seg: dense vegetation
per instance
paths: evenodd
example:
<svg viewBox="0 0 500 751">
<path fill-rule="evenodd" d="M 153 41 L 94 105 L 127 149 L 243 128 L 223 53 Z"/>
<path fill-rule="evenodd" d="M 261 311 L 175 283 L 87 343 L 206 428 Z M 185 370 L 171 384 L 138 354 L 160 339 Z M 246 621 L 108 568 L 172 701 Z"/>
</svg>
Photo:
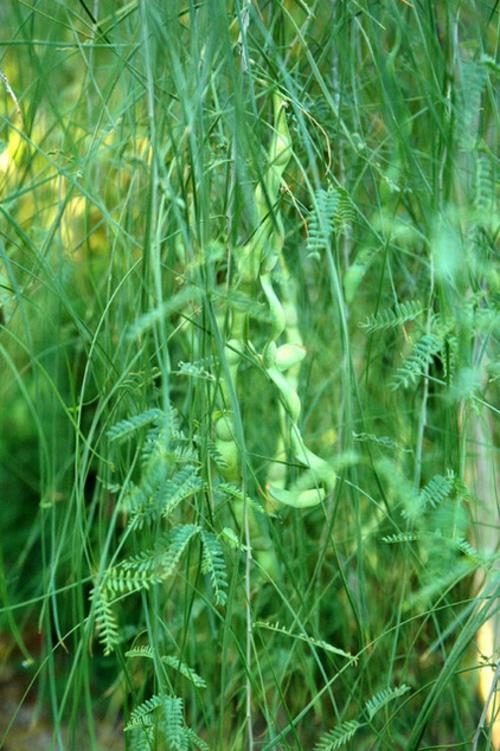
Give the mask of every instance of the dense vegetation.
<svg viewBox="0 0 500 751">
<path fill-rule="evenodd" d="M 23 685 L 18 697 L 2 719 L 5 748 L 20 749 L 15 727 L 26 706 L 45 727 L 45 749 L 189 750 L 500 748 L 495 699 L 499 654 L 493 638 L 498 599 L 496 460 L 500 275 L 494 259 L 500 219 L 496 212 L 498 3 L 475 0 L 128 0 L 7 0 L 1 9 L 0 430 L 1 548 L 0 677 Z M 102 741 L 102 727 L 113 727 L 117 740 Z"/>
</svg>

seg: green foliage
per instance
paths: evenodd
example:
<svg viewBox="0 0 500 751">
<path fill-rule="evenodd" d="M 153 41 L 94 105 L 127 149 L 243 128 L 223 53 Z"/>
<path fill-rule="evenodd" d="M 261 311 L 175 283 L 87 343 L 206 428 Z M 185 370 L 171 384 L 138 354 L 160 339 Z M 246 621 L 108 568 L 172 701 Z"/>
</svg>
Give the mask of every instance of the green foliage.
<svg viewBox="0 0 500 751">
<path fill-rule="evenodd" d="M 226 592 L 228 585 L 227 576 L 222 547 L 216 535 L 205 530 L 201 530 L 201 536 L 203 548 L 202 557 L 202 572 L 209 575 L 210 580 L 214 595 L 216 604 L 223 606 L 227 597 Z"/>
<path fill-rule="evenodd" d="M 128 731 L 134 728 L 143 726 L 147 724 L 150 716 L 156 709 L 163 706 L 164 697 L 158 695 L 154 695 L 143 702 L 132 711 L 125 727 L 125 731 Z"/>
<path fill-rule="evenodd" d="M 93 597 L 95 605 L 95 617 L 99 638 L 103 646 L 105 655 L 109 655 L 114 649 L 119 642 L 120 637 L 117 621 L 106 593 L 94 588 L 93 593 Z"/>
<path fill-rule="evenodd" d="M 434 508 L 446 498 L 450 495 L 455 485 L 455 477 L 452 470 L 445 476 L 437 475 L 430 480 L 422 490 L 420 494 L 419 501 L 420 510 L 425 510 L 428 505 Z"/>
<path fill-rule="evenodd" d="M 425 311 L 423 307 L 418 301 L 412 300 L 395 305 L 393 309 L 385 309 L 380 311 L 374 316 L 369 317 L 364 321 L 359 323 L 359 326 L 370 333 L 383 330 L 399 327 L 406 323 L 415 319 Z"/>
<path fill-rule="evenodd" d="M 388 688 L 380 691 L 369 700 L 366 702 L 365 709 L 368 715 L 369 720 L 370 722 L 373 718 L 381 709 L 394 700 L 404 695 L 411 690 L 409 686 L 404 685 L 396 688 Z"/>
<path fill-rule="evenodd" d="M 487 78 L 487 68 L 484 63 L 471 60 L 463 60 L 460 66 L 461 86 L 457 118 L 460 144 L 463 149 L 471 149 L 477 145 L 477 138 L 481 108 L 481 101 Z"/>
<path fill-rule="evenodd" d="M 174 527 L 169 536 L 169 544 L 165 553 L 160 555 L 159 564 L 162 572 L 162 576 L 168 576 L 172 574 L 188 544 L 194 536 L 200 532 L 200 526 L 192 524 L 187 524 Z"/>
<path fill-rule="evenodd" d="M 476 732 L 487 736 L 484 689 L 497 655 L 487 641 L 498 596 L 497 551 L 498 338 L 500 277 L 497 266 L 498 8 L 475 0 L 441 2 L 250 2 L 158 0 L 59 3 L 6 1 L 2 6 L 2 58 L 0 74 L 0 496 L 5 500 L 0 517 L 0 687 L 9 685 L 3 746 L 17 748 L 26 710 L 20 663 L 37 698 L 32 745 L 37 746 L 36 717 L 48 719 L 41 744 L 61 751 L 113 749 L 101 730 L 108 723 L 133 751 L 180 749 L 296 749 L 469 747 Z"/>
<path fill-rule="evenodd" d="M 172 656 L 167 655 L 167 656 L 162 657 L 162 661 L 169 666 L 180 673 L 197 688 L 206 688 L 207 686 L 206 681 L 191 668 L 183 662 Z"/>
<path fill-rule="evenodd" d="M 188 747 L 188 739 L 184 731 L 183 702 L 180 697 L 163 697 L 162 705 L 163 717 L 162 727 L 163 733 L 167 742 L 167 747 L 175 751 L 187 751 Z"/>
<path fill-rule="evenodd" d="M 136 431 L 152 423 L 157 422 L 161 419 L 162 415 L 161 411 L 157 409 L 151 409 L 142 413 L 120 421 L 107 431 L 107 435 L 110 441 L 121 440 L 124 438 L 129 436 Z"/>
<path fill-rule="evenodd" d="M 424 334 L 416 343 L 411 353 L 400 367 L 395 375 L 391 384 L 391 388 L 395 390 L 401 387 L 407 388 L 411 385 L 413 385 L 424 375 L 434 356 L 442 350 L 443 344 L 442 340 L 433 334 Z"/>
<path fill-rule="evenodd" d="M 160 657 L 161 662 L 167 665 L 184 676 L 188 680 L 197 688 L 206 688 L 206 681 L 185 663 L 171 655 L 164 655 Z M 144 646 L 134 647 L 126 652 L 125 656 L 129 658 L 146 658 L 150 660 L 155 660 L 155 653 L 153 649 L 150 645 L 142 645 Z"/>
<path fill-rule="evenodd" d="M 339 192 L 336 190 L 327 190 L 321 189 L 315 193 L 315 200 L 314 209 L 310 217 L 308 225 L 308 237 L 307 248 L 309 252 L 313 252 L 324 249 L 329 243 L 335 228 L 335 217 L 336 219 L 339 203 Z"/>
<path fill-rule="evenodd" d="M 206 751 L 209 747 L 192 729 L 186 726 L 184 716 L 183 700 L 176 696 L 156 694 L 144 701 L 133 710 L 125 727 L 125 731 L 130 738 L 133 749 L 150 748 L 159 745 L 173 751 L 187 751 L 194 746 L 202 751 Z"/>
<path fill-rule="evenodd" d="M 112 606 L 112 601 L 130 594 L 147 591 L 175 574 L 183 555 L 192 539 L 200 535 L 202 546 L 202 572 L 209 575 L 216 605 L 225 605 L 228 585 L 226 567 L 222 548 L 215 534 L 194 523 L 173 523 L 172 527 L 159 537 L 154 547 L 124 558 L 119 563 L 106 567 L 99 586 L 94 589 L 94 597 L 97 629 L 106 654 L 110 654 L 120 641 L 118 625 Z M 174 409 L 167 412 L 152 410 L 120 422 L 110 433 L 114 439 L 129 434 L 154 419 L 159 425 L 169 425 L 169 429 L 155 427 L 147 433 L 142 454 L 143 463 L 140 483 L 129 489 L 121 506 L 129 516 L 128 530 L 136 534 L 141 532 L 145 523 L 158 525 L 171 517 L 180 504 L 203 487 L 198 467 L 189 463 L 184 465 L 185 453 L 177 450 L 185 443 L 185 437 L 178 427 L 178 421 Z M 174 667 L 196 685 L 201 686 L 204 681 L 179 660 Z M 136 652 L 128 652 L 132 656 L 152 656 L 148 647 Z M 163 661 L 173 667 L 171 658 L 163 657 Z M 195 453 L 188 458 L 197 458 Z M 174 469 L 180 462 L 182 467 Z"/>
<path fill-rule="evenodd" d="M 320 741 L 315 747 L 315 751 L 334 751 L 340 748 L 353 738 L 353 737 L 362 724 L 355 720 L 351 720 L 338 725 L 335 729 L 323 735 Z"/>
<path fill-rule="evenodd" d="M 327 733 L 322 735 L 318 743 L 315 747 L 315 751 L 334 751 L 340 748 L 350 741 L 358 730 L 368 724 L 357 720 L 348 720 L 338 725 L 332 730 Z M 389 703 L 410 691 L 410 687 L 404 685 L 397 688 L 388 688 L 380 691 L 366 702 L 364 709 L 368 717 L 368 721 L 370 724 L 376 714 Z"/>
</svg>

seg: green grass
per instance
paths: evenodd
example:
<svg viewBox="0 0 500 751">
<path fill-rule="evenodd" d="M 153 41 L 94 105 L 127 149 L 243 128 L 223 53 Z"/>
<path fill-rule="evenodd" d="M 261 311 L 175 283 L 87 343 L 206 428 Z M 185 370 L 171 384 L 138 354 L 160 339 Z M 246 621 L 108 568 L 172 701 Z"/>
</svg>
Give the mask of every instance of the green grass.
<svg viewBox="0 0 500 751">
<path fill-rule="evenodd" d="M 206 748 L 218 751 L 306 749 L 494 749 L 495 695 L 489 691 L 499 657 L 492 635 L 498 616 L 498 497 L 496 493 L 498 390 L 497 142 L 498 10 L 494 0 L 395 0 L 250 2 L 151 0 L 74 2 L 9 0 L 1 12 L 0 67 L 5 78 L 1 104 L 0 202 L 0 429 L 1 547 L 0 672 L 21 686 L 15 710 L 4 713 L 1 747 L 18 748 L 18 716 L 25 707 L 48 731 L 51 750 L 104 749 L 103 728 L 112 728 L 129 751 Z"/>
</svg>

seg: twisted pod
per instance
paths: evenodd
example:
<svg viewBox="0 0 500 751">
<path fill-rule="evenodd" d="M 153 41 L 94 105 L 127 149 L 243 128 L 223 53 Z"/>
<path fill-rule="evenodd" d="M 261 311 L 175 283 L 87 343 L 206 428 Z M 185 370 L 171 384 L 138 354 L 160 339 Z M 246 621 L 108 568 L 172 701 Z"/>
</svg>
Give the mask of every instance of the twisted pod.
<svg viewBox="0 0 500 751">
<path fill-rule="evenodd" d="M 277 93 L 273 97 L 274 119 L 274 131 L 268 154 L 268 166 L 263 181 L 255 189 L 255 200 L 259 225 L 251 240 L 236 250 L 237 280 L 240 289 L 251 291 L 255 284 L 259 283 L 268 305 L 271 323 L 270 336 L 260 356 L 265 372 L 280 394 L 280 420 L 283 437 L 288 431 L 293 454 L 305 470 L 291 487 L 286 488 L 286 468 L 280 458 L 285 456 L 284 438 L 280 438 L 276 453 L 276 460 L 269 470 L 266 487 L 269 500 L 297 508 L 308 508 L 323 502 L 327 492 L 333 489 L 336 477 L 331 465 L 307 448 L 299 427 L 301 403 L 297 390 L 297 377 L 300 364 L 306 355 L 299 330 L 294 286 L 283 259 L 284 232 L 280 212 L 271 210 L 278 199 L 283 173 L 291 157 L 292 145 L 286 118 L 285 100 Z M 238 472 L 238 454 L 232 421 L 228 415 L 222 415 L 216 423 L 216 447 L 228 465 L 224 476 L 233 479 Z M 226 348 L 230 375 L 236 388 L 238 367 L 246 339 L 249 313 L 234 310 L 231 322 L 231 337 Z M 281 300 L 276 291 L 273 278 L 277 269 L 282 269 Z"/>
</svg>

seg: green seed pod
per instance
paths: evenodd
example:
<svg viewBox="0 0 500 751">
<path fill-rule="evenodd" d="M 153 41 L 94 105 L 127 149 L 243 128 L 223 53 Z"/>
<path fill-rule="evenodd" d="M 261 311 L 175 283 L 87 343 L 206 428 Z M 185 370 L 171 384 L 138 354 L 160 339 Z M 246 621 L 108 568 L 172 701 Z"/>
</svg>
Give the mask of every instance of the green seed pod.
<svg viewBox="0 0 500 751">
<path fill-rule="evenodd" d="M 278 487 L 284 487 L 286 483 L 287 473 L 287 468 L 285 462 L 273 461 L 271 465 L 267 474 L 267 479 L 269 483 L 273 486 Z"/>
<path fill-rule="evenodd" d="M 273 270 L 278 262 L 279 259 L 280 249 L 275 246 L 266 253 L 264 258 L 262 262 L 261 274 L 270 274 Z"/>
<path fill-rule="evenodd" d="M 295 425 L 292 434 L 292 440 L 297 460 L 307 466 L 309 470 L 299 483 L 303 487 L 312 487 L 320 483 L 324 484 L 331 491 L 336 484 L 336 475 L 329 463 L 309 450 L 305 445 L 299 430 Z"/>
<path fill-rule="evenodd" d="M 301 362 L 304 358 L 306 354 L 305 348 L 299 345 L 288 343 L 290 344 L 284 344 L 277 348 L 275 357 L 276 367 L 282 372 Z"/>
<path fill-rule="evenodd" d="M 239 454 L 237 446 L 234 441 L 225 441 L 220 439 L 216 441 L 215 447 L 222 460 L 223 464 L 218 465 L 218 470 L 224 479 L 231 481 L 237 481 L 240 479 L 239 462 Z"/>
<path fill-rule="evenodd" d="M 254 196 L 257 215 L 261 221 L 264 223 L 266 218 L 269 213 L 269 204 L 261 184 L 258 184 L 254 192 Z M 258 231 L 257 229 L 256 235 L 261 234 L 265 226 L 266 232 L 270 231 L 268 229 L 267 221 L 266 224 L 262 224 L 260 226 Z M 273 200 L 271 196 L 268 196 L 269 200 Z"/>
<path fill-rule="evenodd" d="M 260 567 L 267 575 L 270 579 L 275 580 L 279 577 L 279 568 L 276 555 L 273 550 L 258 550 L 254 552 L 254 554 Z"/>
<path fill-rule="evenodd" d="M 301 406 L 300 398 L 294 389 L 288 382 L 284 375 L 275 367 L 267 369 L 268 374 L 280 391 L 283 397 L 291 419 L 294 424 L 297 423 L 300 416 Z"/>
<path fill-rule="evenodd" d="M 217 422 L 215 430 L 216 430 L 217 439 L 218 438 L 223 441 L 229 441 L 234 442 L 234 428 L 232 420 L 227 416 L 222 416 Z"/>
<path fill-rule="evenodd" d="M 240 353 L 242 349 L 241 342 L 236 339 L 232 338 L 227 341 L 225 349 L 225 354 L 229 367 L 233 366 L 238 365 L 241 357 Z"/>
<path fill-rule="evenodd" d="M 276 93 L 273 98 L 273 103 L 275 115 L 275 132 L 270 150 L 270 158 L 273 168 L 278 168 L 283 171 L 291 157 L 291 139 L 286 116 L 286 104 L 280 95 Z"/>
<path fill-rule="evenodd" d="M 265 348 L 262 356 L 264 365 L 267 369 L 271 369 L 275 367 L 276 363 L 276 356 L 277 348 L 275 342 L 271 340 Z"/>
<path fill-rule="evenodd" d="M 272 283 L 270 274 L 261 274 L 260 279 L 261 285 L 267 300 L 270 310 L 273 328 L 273 338 L 276 339 L 282 334 L 285 329 L 286 325 L 285 313 L 280 301 L 275 292 Z"/>
<path fill-rule="evenodd" d="M 238 247 L 235 251 L 235 258 L 239 276 L 241 282 L 248 284 L 252 284 L 257 279 L 260 265 L 261 251 L 259 248 L 259 236 L 257 232 L 253 239 L 247 245 Z M 260 242 L 260 246 L 262 246 L 263 242 Z"/>
<path fill-rule="evenodd" d="M 318 488 L 302 491 L 286 490 L 272 486 L 268 486 L 267 490 L 272 499 L 282 504 L 301 509 L 313 507 L 319 505 L 325 498 L 325 490 L 322 488 Z"/>
</svg>

